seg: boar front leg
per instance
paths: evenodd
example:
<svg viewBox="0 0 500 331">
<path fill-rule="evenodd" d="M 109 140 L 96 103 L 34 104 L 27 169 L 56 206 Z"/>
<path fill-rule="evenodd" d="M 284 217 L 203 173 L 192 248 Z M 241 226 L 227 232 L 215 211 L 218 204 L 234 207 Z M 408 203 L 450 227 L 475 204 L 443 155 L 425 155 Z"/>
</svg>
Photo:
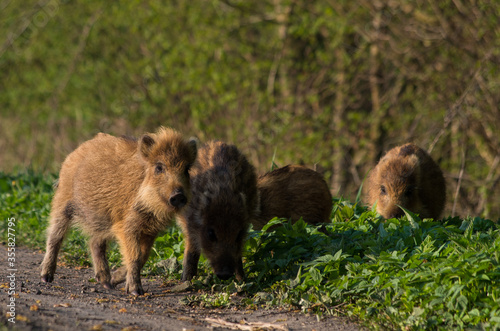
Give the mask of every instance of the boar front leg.
<svg viewBox="0 0 500 331">
<path fill-rule="evenodd" d="M 140 274 L 141 268 L 141 254 L 140 243 L 141 233 L 135 229 L 128 227 L 126 231 L 121 231 L 116 235 L 119 242 L 126 270 L 126 283 L 125 288 L 126 292 L 136 296 L 145 294 L 141 284 Z"/>
<path fill-rule="evenodd" d="M 141 254 L 140 258 L 141 262 L 141 271 L 149 257 L 150 252 L 153 245 L 156 237 L 154 236 L 143 235 L 140 239 L 140 246 Z M 117 269 L 113 274 L 111 282 L 112 286 L 115 286 L 125 281 L 127 276 L 127 266 L 125 265 Z"/>
<path fill-rule="evenodd" d="M 236 279 L 241 282 L 242 281 L 243 281 L 245 277 L 244 274 L 243 266 L 242 262 L 242 258 L 240 258 L 237 263 L 236 271 L 235 276 Z"/>
<path fill-rule="evenodd" d="M 182 281 L 187 281 L 192 279 L 197 273 L 198 262 L 200 257 L 200 248 L 195 245 L 190 241 L 188 236 L 186 236 L 185 241 L 185 249 L 184 253 L 183 266 Z"/>
</svg>

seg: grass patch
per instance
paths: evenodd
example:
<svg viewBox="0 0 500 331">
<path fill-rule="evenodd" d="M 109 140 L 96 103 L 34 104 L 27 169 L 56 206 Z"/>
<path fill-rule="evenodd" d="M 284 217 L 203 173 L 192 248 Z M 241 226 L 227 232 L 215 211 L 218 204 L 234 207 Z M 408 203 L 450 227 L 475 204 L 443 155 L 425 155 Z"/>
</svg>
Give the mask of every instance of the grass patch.
<svg viewBox="0 0 500 331">
<path fill-rule="evenodd" d="M 211 307 L 243 306 L 249 308 L 283 306 L 315 313 L 354 316 L 371 328 L 384 327 L 402 329 L 494 329 L 500 327 L 500 229 L 497 223 L 479 218 L 448 218 L 443 221 L 422 220 L 410 212 L 400 219 L 380 220 L 374 211 L 337 198 L 333 201 L 332 222 L 322 226 L 310 226 L 301 221 L 293 225 L 284 220 L 273 219 L 262 231 L 251 231 L 246 244 L 244 264 L 247 277 L 245 282 L 221 281 L 214 276 L 204 258 L 200 262 L 199 275 L 192 283 L 198 289 L 203 289 L 202 293 L 185 297 L 183 304 Z M 17 244 L 42 249 L 55 177 L 26 172 L 12 175 L 0 173 L 0 209 L 2 226 L 0 232 L 6 239 L 7 218 L 16 217 Z M 164 273 L 164 268 L 156 266 L 158 261 L 170 259 L 180 265 L 183 257 L 182 235 L 176 226 L 164 232 L 156 241 L 144 273 Z M 90 264 L 85 239 L 78 231 L 71 231 L 63 247 L 67 261 L 73 260 L 80 264 Z M 120 258 L 115 244 L 110 254 L 111 265 L 118 265 Z M 179 266 L 177 270 L 168 274 L 167 279 L 180 279 Z M 270 228 L 274 223 L 282 226 Z"/>
</svg>

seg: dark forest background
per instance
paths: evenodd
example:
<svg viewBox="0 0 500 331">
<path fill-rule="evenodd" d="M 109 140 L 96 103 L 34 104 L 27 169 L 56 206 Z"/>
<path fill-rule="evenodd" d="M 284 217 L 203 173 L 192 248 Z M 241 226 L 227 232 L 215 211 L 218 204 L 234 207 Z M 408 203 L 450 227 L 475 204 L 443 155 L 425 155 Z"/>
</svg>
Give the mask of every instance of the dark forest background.
<svg viewBox="0 0 500 331">
<path fill-rule="evenodd" d="M 57 172 L 65 156 L 81 143 L 101 131 L 117 135 L 154 131 L 160 125 L 170 126 L 202 140 L 221 139 L 237 144 L 261 173 L 268 171 L 273 161 L 279 165 L 302 163 L 323 172 L 335 195 L 353 200 L 367 172 L 388 149 L 411 140 L 428 150 L 444 171 L 448 187 L 448 204 L 444 215 L 500 217 L 500 1 L 436 0 L 395 1 L 349 0 L 312 1 L 308 0 L 273 0 L 251 1 L 225 0 L 117 1 L 24 1 L 0 0 L 0 170 L 9 172 L 28 167 L 40 172 Z"/>
</svg>

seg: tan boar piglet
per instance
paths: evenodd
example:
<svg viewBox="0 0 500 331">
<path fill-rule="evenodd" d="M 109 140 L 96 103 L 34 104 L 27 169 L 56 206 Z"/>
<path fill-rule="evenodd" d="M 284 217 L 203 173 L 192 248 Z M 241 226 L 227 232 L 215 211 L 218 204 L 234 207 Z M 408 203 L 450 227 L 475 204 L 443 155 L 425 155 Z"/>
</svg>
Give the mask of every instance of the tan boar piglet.
<svg viewBox="0 0 500 331">
<path fill-rule="evenodd" d="M 438 219 L 444 209 L 446 198 L 446 184 L 441 170 L 428 153 L 416 145 L 409 143 L 392 149 L 384 155 L 369 175 L 364 188 L 366 201 L 371 205 L 376 203 L 377 212 L 386 219 L 403 216 L 404 212 L 399 206 L 418 214 L 423 218 L 429 218 Z"/>
<path fill-rule="evenodd" d="M 313 170 L 303 166 L 297 165 L 289 165 L 274 170 L 258 178 L 257 185 L 260 201 L 260 210 L 258 215 L 251 221 L 255 229 L 260 229 L 270 220 L 275 217 L 290 219 L 293 223 L 302 218 L 306 222 L 311 224 L 324 223 L 329 222 L 332 206 L 332 197 L 328 186 L 321 174 Z"/>
<path fill-rule="evenodd" d="M 83 143 L 65 159 L 61 168 L 58 185 L 52 203 L 45 256 L 41 266 L 41 281 L 52 282 L 56 268 L 57 256 L 68 228 L 74 224 L 89 236 L 89 245 L 97 280 L 106 288 L 111 288 L 125 280 L 127 293 L 138 295 L 144 294 L 140 277 L 140 272 L 148 257 L 154 241 L 159 232 L 163 230 L 183 208 L 190 198 L 191 192 L 188 172 L 197 155 L 197 146 L 194 140 L 185 141 L 181 134 L 171 128 L 161 128 L 155 133 L 145 134 L 139 139 L 124 137 L 119 138 L 99 132 L 93 139 Z M 123 258 L 124 266 L 120 268 L 111 276 L 106 255 L 107 241 L 117 239 Z"/>
</svg>

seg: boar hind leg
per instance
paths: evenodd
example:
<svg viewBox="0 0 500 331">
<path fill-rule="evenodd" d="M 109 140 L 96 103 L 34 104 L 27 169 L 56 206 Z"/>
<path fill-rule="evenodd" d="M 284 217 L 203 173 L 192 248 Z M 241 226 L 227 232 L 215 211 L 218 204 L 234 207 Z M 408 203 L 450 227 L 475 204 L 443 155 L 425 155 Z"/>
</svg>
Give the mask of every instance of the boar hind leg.
<svg viewBox="0 0 500 331">
<path fill-rule="evenodd" d="M 115 271 L 114 270 L 112 277 L 111 284 L 113 287 L 125 281 L 126 279 L 127 270 L 126 266 L 122 266 Z"/>
<path fill-rule="evenodd" d="M 143 266 L 144 266 L 148 259 L 153 245 L 154 244 L 155 236 L 148 236 L 144 235 L 141 237 L 140 244 L 141 254 L 140 258 L 141 262 L 141 270 Z"/>
<path fill-rule="evenodd" d="M 151 236 L 143 236 L 140 240 L 140 246 L 141 254 L 140 258 L 141 262 L 141 270 L 146 263 L 150 253 L 151 248 L 154 242 L 155 237 Z M 111 284 L 114 286 L 123 282 L 126 280 L 127 272 L 127 266 L 122 266 L 113 273 Z"/>
<path fill-rule="evenodd" d="M 47 239 L 46 252 L 41 267 L 41 278 L 42 282 L 52 282 L 54 278 L 54 274 L 56 269 L 58 253 L 65 236 L 71 224 L 71 220 L 74 213 L 74 205 L 69 201 L 62 210 L 58 210 L 54 204 L 54 206 L 51 215 L 49 227 L 47 231 Z"/>
<path fill-rule="evenodd" d="M 183 266 L 182 281 L 187 281 L 192 279 L 197 273 L 198 262 L 200 257 L 200 250 L 192 246 L 187 239 L 185 243 L 186 247 L 184 253 Z"/>
<path fill-rule="evenodd" d="M 110 281 L 111 279 L 109 265 L 106 256 L 106 250 L 107 244 L 106 240 L 99 238 L 90 238 L 90 248 L 96 276 L 97 279 L 105 288 L 110 289 L 112 288 Z"/>
</svg>

